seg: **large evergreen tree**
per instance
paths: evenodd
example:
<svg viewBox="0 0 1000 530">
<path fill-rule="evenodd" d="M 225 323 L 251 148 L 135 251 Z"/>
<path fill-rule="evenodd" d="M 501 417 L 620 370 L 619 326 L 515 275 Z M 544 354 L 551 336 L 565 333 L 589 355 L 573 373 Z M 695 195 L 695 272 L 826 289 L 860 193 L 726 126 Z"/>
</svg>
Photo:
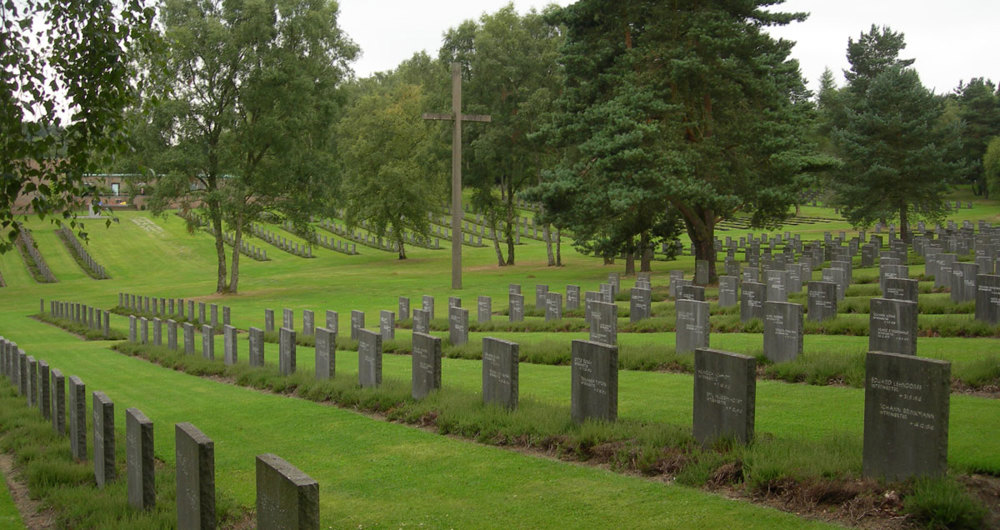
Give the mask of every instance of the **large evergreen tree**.
<svg viewBox="0 0 1000 530">
<path fill-rule="evenodd" d="M 789 59 L 792 42 L 772 39 L 763 28 L 803 19 L 805 15 L 769 12 L 765 9 L 775 2 L 733 0 L 616 2 L 609 0 L 582 0 L 557 12 L 553 21 L 566 26 L 567 36 L 562 58 L 568 80 L 561 102 L 561 117 L 548 138 L 565 151 L 561 163 L 537 191 L 555 221 L 571 228 L 580 237 L 614 234 L 622 251 L 639 250 L 672 215 L 680 215 L 694 245 L 697 259 L 712 259 L 715 227 L 721 220 L 747 214 L 754 226 L 774 226 L 786 217 L 800 189 L 801 177 L 819 161 L 806 135 L 812 109 L 795 60 Z M 709 273 L 715 278 L 714 260 Z"/>
<path fill-rule="evenodd" d="M 990 139 L 1000 134 L 1000 92 L 991 80 L 980 78 L 973 78 L 967 83 L 961 83 L 955 91 L 954 98 L 958 105 L 958 117 L 962 120 L 961 145 L 962 158 L 966 165 L 964 177 L 970 183 L 975 194 L 989 196 L 990 191 L 982 163 Z"/>
</svg>

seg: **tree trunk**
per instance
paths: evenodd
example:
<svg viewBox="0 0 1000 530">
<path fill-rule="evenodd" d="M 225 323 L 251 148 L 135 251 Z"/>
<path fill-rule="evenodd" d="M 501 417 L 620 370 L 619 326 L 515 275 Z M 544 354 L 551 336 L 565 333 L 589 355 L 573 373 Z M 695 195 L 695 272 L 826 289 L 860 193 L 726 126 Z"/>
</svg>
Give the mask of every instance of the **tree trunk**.
<svg viewBox="0 0 1000 530">
<path fill-rule="evenodd" d="M 498 266 L 501 267 L 505 266 L 505 262 L 503 254 L 500 245 L 500 232 L 497 230 L 495 218 L 490 220 L 490 227 L 492 231 L 493 239 L 493 244 L 497 260 L 498 260 Z"/>
<path fill-rule="evenodd" d="M 562 266 L 563 264 L 561 260 L 561 230 L 557 228 L 556 231 L 556 266 Z"/>
<path fill-rule="evenodd" d="M 625 276 L 635 275 L 635 252 L 630 250 L 626 252 Z"/>
<path fill-rule="evenodd" d="M 546 246 L 548 266 L 555 266 L 556 263 L 553 251 L 552 242 L 550 236 L 550 229 L 548 223 L 543 226 L 543 239 Z"/>
<path fill-rule="evenodd" d="M 225 244 L 223 238 L 223 231 L 221 209 L 217 199 L 209 199 L 207 202 L 209 209 L 209 213 L 214 231 L 215 237 L 215 245 L 217 257 L 217 284 L 216 293 L 222 294 L 227 291 L 227 272 L 225 248 Z"/>
<path fill-rule="evenodd" d="M 238 215 L 234 236 L 234 247 L 230 274 L 229 283 L 229 293 L 234 294 L 238 293 L 239 272 L 240 250 L 242 239 L 242 232 L 243 220 L 242 215 Z"/>
<path fill-rule="evenodd" d="M 513 194 L 508 192 L 505 199 L 506 203 L 506 221 L 504 230 L 507 246 L 507 256 L 506 265 L 515 265 L 515 233 L 517 229 L 515 211 L 513 201 Z"/>
<path fill-rule="evenodd" d="M 900 224 L 900 237 L 903 241 L 908 242 L 910 241 L 907 206 L 906 202 L 901 202 L 899 206 Z"/>
<path fill-rule="evenodd" d="M 651 272 L 651 268 L 652 250 L 650 246 L 650 235 L 648 231 L 644 231 L 640 236 L 640 251 L 641 255 L 640 272 Z"/>
<path fill-rule="evenodd" d="M 398 237 L 396 242 L 398 247 L 398 259 L 403 260 L 407 259 L 404 243 L 402 237 Z"/>
<path fill-rule="evenodd" d="M 682 214 L 688 234 L 692 241 L 695 251 L 695 259 L 707 260 L 709 267 L 709 284 L 717 283 L 717 276 L 714 249 L 714 229 L 716 221 L 714 211 L 677 203 L 674 203 Z"/>
</svg>

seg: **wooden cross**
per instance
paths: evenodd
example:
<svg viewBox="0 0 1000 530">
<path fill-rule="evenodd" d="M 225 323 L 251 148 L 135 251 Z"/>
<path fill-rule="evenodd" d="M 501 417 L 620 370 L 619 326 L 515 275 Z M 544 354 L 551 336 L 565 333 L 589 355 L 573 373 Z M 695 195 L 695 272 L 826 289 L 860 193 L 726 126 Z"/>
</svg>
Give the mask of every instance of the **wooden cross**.
<svg viewBox="0 0 1000 530">
<path fill-rule="evenodd" d="M 463 235 L 461 223 L 463 218 L 461 165 L 462 153 L 462 121 L 479 122 L 491 122 L 491 115 L 476 115 L 462 114 L 461 85 L 461 71 L 459 63 L 455 62 L 451 64 L 452 84 L 452 112 L 447 114 L 441 113 L 423 113 L 423 119 L 453 121 L 452 170 L 451 232 L 452 254 L 452 289 L 462 289 L 462 245 Z"/>
</svg>

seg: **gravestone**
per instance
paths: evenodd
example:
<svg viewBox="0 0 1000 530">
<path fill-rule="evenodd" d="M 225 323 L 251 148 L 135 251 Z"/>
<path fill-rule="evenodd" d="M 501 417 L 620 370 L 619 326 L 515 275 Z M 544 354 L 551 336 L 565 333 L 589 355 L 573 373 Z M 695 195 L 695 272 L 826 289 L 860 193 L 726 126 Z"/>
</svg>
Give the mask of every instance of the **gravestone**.
<svg viewBox="0 0 1000 530">
<path fill-rule="evenodd" d="M 952 269 L 951 288 L 951 300 L 955 303 L 961 303 L 975 300 L 976 292 L 976 277 L 978 274 L 978 266 L 974 263 L 959 262 L 954 264 Z"/>
<path fill-rule="evenodd" d="M 335 374 L 336 344 L 336 333 L 326 328 L 317 328 L 315 338 L 315 374 L 317 379 L 322 380 L 332 379 Z"/>
<path fill-rule="evenodd" d="M 234 326 L 226 324 L 224 327 L 223 339 L 224 337 L 224 361 L 225 365 L 235 365 L 238 359 L 237 344 L 237 330 Z"/>
<path fill-rule="evenodd" d="M 152 322 L 153 324 L 153 345 L 158 346 L 162 346 L 162 321 L 158 318 L 154 318 Z"/>
<path fill-rule="evenodd" d="M 279 372 L 283 375 L 287 376 L 295 373 L 297 356 L 296 347 L 296 332 L 292 329 L 283 327 L 279 331 Z"/>
<path fill-rule="evenodd" d="M 433 321 L 434 317 L 434 297 L 425 294 L 422 298 L 422 309 L 428 313 L 428 319 Z"/>
<path fill-rule="evenodd" d="M 275 454 L 263 454 L 256 457 L 256 510 L 257 528 L 266 529 L 320 529 L 319 504 L 319 483 Z"/>
<path fill-rule="evenodd" d="M 414 332 L 429 333 L 430 331 L 429 324 L 430 318 L 428 312 L 422 309 L 415 309 L 412 311 L 413 315 L 413 323 L 412 328 Z"/>
<path fill-rule="evenodd" d="M 609 303 L 597 301 L 589 302 L 590 306 L 589 333 L 589 341 L 611 345 L 617 344 L 617 305 L 613 303 Z"/>
<path fill-rule="evenodd" d="M 566 311 L 573 311 L 579 309 L 581 300 L 580 294 L 581 292 L 580 287 L 576 285 L 566 285 Z"/>
<path fill-rule="evenodd" d="M 379 317 L 379 325 L 380 331 L 383 341 L 394 340 L 395 334 L 395 312 L 385 310 L 381 310 Z"/>
<path fill-rule="evenodd" d="M 129 342 L 135 343 L 138 342 L 137 319 L 134 315 L 129 315 Z"/>
<path fill-rule="evenodd" d="M 753 357 L 704 348 L 695 351 L 695 367 L 693 413 L 693 437 L 706 447 L 721 439 L 730 439 L 746 445 L 753 439 L 755 418 L 756 362 Z"/>
<path fill-rule="evenodd" d="M 951 364 L 946 361 L 922 358 L 901 354 L 872 351 L 867 354 L 866 369 L 863 457 L 863 476 L 892 481 L 900 481 L 915 477 L 938 477 L 945 474 L 947 466 L 947 451 L 951 382 Z"/>
<path fill-rule="evenodd" d="M 155 505 L 155 470 L 153 424 L 142 412 L 134 408 L 128 408 L 125 413 L 126 419 L 126 464 L 127 492 L 129 505 L 138 510 L 145 510 L 152 509 Z"/>
<path fill-rule="evenodd" d="M 537 311 L 544 310 L 546 297 L 549 289 L 548 285 L 536 285 L 535 294 L 536 294 L 535 301 L 535 307 Z"/>
<path fill-rule="evenodd" d="M 466 344 L 468 341 L 468 310 L 460 307 L 453 306 L 449 308 L 449 341 L 454 346 Z"/>
<path fill-rule="evenodd" d="M 203 324 L 209 323 L 206 317 L 206 304 L 203 302 L 198 302 L 198 323 Z"/>
<path fill-rule="evenodd" d="M 692 352 L 699 348 L 708 348 L 710 338 L 710 306 L 709 302 L 690 300 L 677 300 L 676 305 L 676 318 L 675 351 L 679 354 Z"/>
<path fill-rule="evenodd" d="M 204 359 L 214 360 L 214 340 L 213 327 L 207 324 L 202 326 L 201 332 L 203 345 L 202 351 Z"/>
<path fill-rule="evenodd" d="M 545 320 L 548 321 L 558 320 L 562 318 L 562 294 L 555 292 L 547 292 L 545 296 Z"/>
<path fill-rule="evenodd" d="M 763 305 L 766 299 L 766 285 L 761 283 L 751 282 L 743 282 L 741 286 L 740 309 L 741 322 L 747 322 L 753 319 L 764 319 L 764 312 Z"/>
<path fill-rule="evenodd" d="M 509 296 L 509 322 L 520 322 L 524 321 L 524 300 L 523 295 L 510 293 Z"/>
<path fill-rule="evenodd" d="M 86 389 L 85 384 L 75 375 L 69 377 L 69 401 L 68 406 L 71 455 L 78 461 L 85 461 L 87 457 L 86 399 L 85 393 Z"/>
<path fill-rule="evenodd" d="M 670 297 L 676 299 L 679 292 L 679 288 L 681 284 L 679 282 L 683 280 L 684 272 L 679 270 L 671 270 L 669 273 L 669 278 L 668 293 Z"/>
<path fill-rule="evenodd" d="M 487 296 L 478 296 L 477 301 L 477 322 L 487 322 L 491 321 L 492 313 L 491 297 Z"/>
<path fill-rule="evenodd" d="M 274 313 L 273 309 L 265 309 L 265 324 L 264 331 L 269 333 L 275 331 L 274 322 Z"/>
<path fill-rule="evenodd" d="M 807 311 L 809 320 L 818 322 L 837 317 L 837 295 L 838 285 L 832 282 L 810 281 L 807 288 Z"/>
<path fill-rule="evenodd" d="M 304 336 L 311 336 L 315 334 L 315 316 L 313 310 L 303 310 L 302 314 L 303 324 L 303 330 L 302 332 Z"/>
<path fill-rule="evenodd" d="M 194 340 L 194 326 L 189 322 L 184 322 L 183 325 L 184 353 L 188 355 L 192 355 L 195 353 Z"/>
<path fill-rule="evenodd" d="M 884 299 L 904 300 L 914 302 L 918 302 L 919 283 L 916 279 L 896 278 L 888 278 L 885 280 Z"/>
<path fill-rule="evenodd" d="M 521 291 L 521 286 L 518 284 L 509 284 L 508 290 L 508 294 L 522 294 Z"/>
<path fill-rule="evenodd" d="M 223 320 L 222 325 L 231 325 L 231 309 L 227 306 L 222 307 L 223 313 Z"/>
<path fill-rule="evenodd" d="M 651 317 L 651 290 L 643 288 L 633 288 L 631 292 L 630 301 L 630 322 L 634 322 Z"/>
<path fill-rule="evenodd" d="M 60 370 L 54 368 L 51 370 L 52 388 L 52 407 L 52 424 L 54 432 L 61 437 L 66 434 L 66 388 L 65 379 Z"/>
<path fill-rule="evenodd" d="M 706 260 L 695 260 L 695 271 L 694 284 L 702 286 L 708 285 L 710 280 L 709 273 L 709 262 Z"/>
<path fill-rule="evenodd" d="M 363 387 L 376 387 L 380 386 L 382 377 L 382 346 L 380 334 L 364 329 L 360 329 L 358 341 L 359 377 L 359 385 Z"/>
<path fill-rule="evenodd" d="M 835 283 L 837 286 L 837 297 L 838 301 L 844 299 L 846 291 L 845 282 L 846 273 L 843 269 L 825 268 L 822 271 L 822 281 L 826 282 Z"/>
<path fill-rule="evenodd" d="M 574 423 L 581 423 L 589 419 L 596 420 L 613 421 L 617 420 L 618 398 L 618 347 L 612 345 L 588 341 L 574 340 L 572 344 L 571 393 L 571 416 Z"/>
<path fill-rule="evenodd" d="M 93 413 L 94 465 L 96 483 L 99 489 L 103 489 L 106 484 L 115 479 L 115 443 L 114 420 L 114 403 L 102 392 L 95 391 L 92 395 Z"/>
<path fill-rule="evenodd" d="M 214 442 L 192 424 L 185 422 L 175 424 L 175 462 L 177 517 L 177 529 L 212 529 L 216 527 L 215 498 Z"/>
<path fill-rule="evenodd" d="M 782 270 L 765 270 L 767 288 L 765 297 L 767 301 L 782 302 L 787 302 L 787 272 Z"/>
<path fill-rule="evenodd" d="M 43 419 L 47 420 L 51 420 L 51 399 L 50 368 L 46 361 L 40 360 L 38 363 L 38 379 L 39 383 L 38 396 L 38 402 L 40 413 Z"/>
<path fill-rule="evenodd" d="M 981 274 L 976 276 L 975 319 L 991 325 L 995 325 L 1000 324 L 1000 275 L 989 275 Z"/>
<path fill-rule="evenodd" d="M 287 308 L 283 308 L 282 312 L 283 316 L 283 322 L 282 327 L 294 330 L 294 311 Z"/>
<path fill-rule="evenodd" d="M 37 360 L 32 356 L 27 356 L 27 373 L 26 396 L 26 401 L 29 408 L 34 408 L 36 405 L 38 381 L 37 370 Z"/>
<path fill-rule="evenodd" d="M 608 274 L 608 281 L 607 283 L 611 288 L 612 297 L 616 297 L 620 291 L 620 278 L 619 273 L 613 272 Z"/>
<path fill-rule="evenodd" d="M 352 309 L 350 319 L 351 327 L 350 340 L 358 340 L 358 332 L 365 327 L 365 312 Z"/>
<path fill-rule="evenodd" d="M 870 307 L 869 351 L 896 353 L 916 356 L 917 322 L 918 306 L 915 302 L 877 298 L 870 298 Z"/>
<path fill-rule="evenodd" d="M 688 300 L 705 301 L 705 287 L 693 285 L 680 285 L 677 300 Z"/>
<path fill-rule="evenodd" d="M 442 354 L 441 339 L 424 333 L 412 333 L 412 360 L 411 372 L 412 388 L 411 392 L 412 398 L 417 400 L 425 398 L 432 390 L 441 389 L 441 358 Z"/>
<path fill-rule="evenodd" d="M 721 276 L 719 279 L 719 306 L 723 308 L 736 306 L 738 303 L 738 277 L 734 276 Z"/>
<path fill-rule="evenodd" d="M 264 366 L 264 332 L 261 328 L 251 327 L 248 332 L 248 340 L 249 344 L 248 359 L 250 366 L 260 367 Z"/>
<path fill-rule="evenodd" d="M 398 297 L 398 313 L 400 320 L 406 320 L 410 319 L 410 301 L 408 297 Z"/>
<path fill-rule="evenodd" d="M 879 282 L 880 290 L 886 298 L 890 298 L 885 295 L 887 291 L 887 281 L 891 279 L 905 279 L 909 277 L 909 266 L 903 265 L 881 264 L 879 268 Z"/>
<path fill-rule="evenodd" d="M 769 300 L 764 303 L 764 352 L 768 359 L 775 363 L 790 361 L 798 357 L 803 352 L 803 337 L 804 333 L 803 310 L 802 305 L 784 302 L 774 302 Z"/>
<path fill-rule="evenodd" d="M 488 404 L 492 403 L 508 409 L 513 410 L 517 408 L 519 391 L 518 386 L 519 344 L 507 341 L 488 337 L 483 339 L 482 370 L 482 390 L 484 403 Z"/>
<path fill-rule="evenodd" d="M 143 344 L 149 344 L 149 320 L 144 317 L 140 317 L 139 321 L 140 325 L 140 342 Z"/>
<path fill-rule="evenodd" d="M 219 313 L 217 304 L 210 304 L 210 323 L 212 328 L 217 328 L 219 325 Z"/>
</svg>

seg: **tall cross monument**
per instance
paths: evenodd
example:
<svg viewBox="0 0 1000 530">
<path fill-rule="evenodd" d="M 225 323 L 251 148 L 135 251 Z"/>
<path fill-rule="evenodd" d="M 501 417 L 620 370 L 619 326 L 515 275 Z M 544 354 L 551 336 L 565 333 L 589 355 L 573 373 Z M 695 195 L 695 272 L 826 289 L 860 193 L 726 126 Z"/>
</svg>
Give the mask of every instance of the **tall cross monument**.
<svg viewBox="0 0 1000 530">
<path fill-rule="evenodd" d="M 451 64 L 452 84 L 452 113 L 427 113 L 423 115 L 423 119 L 453 121 L 452 158 L 451 242 L 452 246 L 452 289 L 462 289 L 462 245 L 463 235 L 461 222 L 463 218 L 461 165 L 462 157 L 462 121 L 479 122 L 491 122 L 491 116 L 462 114 L 461 83 L 461 71 L 459 63 L 455 62 Z"/>
</svg>

